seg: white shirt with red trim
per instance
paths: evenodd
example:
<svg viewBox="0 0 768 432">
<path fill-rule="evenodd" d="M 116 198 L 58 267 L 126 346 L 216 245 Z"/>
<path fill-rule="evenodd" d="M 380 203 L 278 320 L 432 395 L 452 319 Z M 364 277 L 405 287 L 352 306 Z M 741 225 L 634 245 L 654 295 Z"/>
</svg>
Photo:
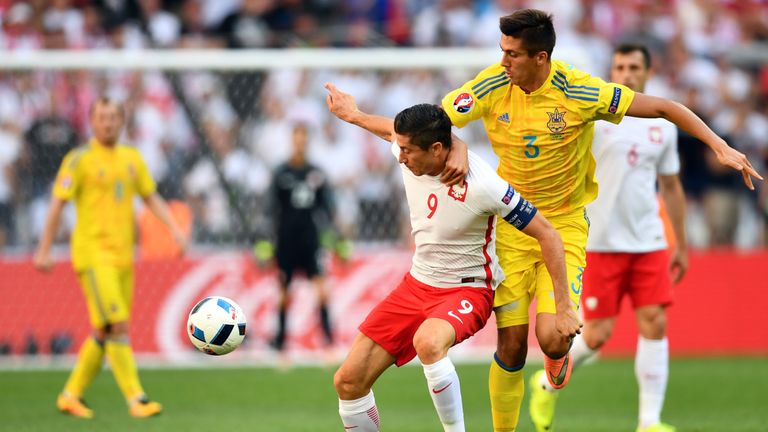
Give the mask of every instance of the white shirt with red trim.
<svg viewBox="0 0 768 432">
<path fill-rule="evenodd" d="M 440 288 L 471 287 L 495 289 L 504 278 L 495 250 L 495 215 L 499 216 L 520 229 L 524 228 L 537 212 L 536 208 L 523 198 L 484 161 L 470 150 L 469 155 L 469 172 L 463 187 L 448 187 L 441 182 L 438 176 L 417 176 L 401 163 L 401 167 L 410 214 L 410 220 L 416 247 L 410 272 L 413 277 L 425 284 Z M 399 148 L 395 141 L 392 146 L 394 157 L 399 157 Z"/>
<path fill-rule="evenodd" d="M 597 163 L 596 176 L 599 186 L 598 198 L 587 206 L 587 214 L 591 223 L 587 246 L 587 251 L 640 253 L 666 249 L 667 245 L 662 221 L 660 217 L 656 191 L 657 175 L 678 175 L 680 164 L 677 149 L 678 129 L 667 120 L 626 117 L 619 125 L 602 121 L 596 122 L 592 150 Z"/>
</svg>

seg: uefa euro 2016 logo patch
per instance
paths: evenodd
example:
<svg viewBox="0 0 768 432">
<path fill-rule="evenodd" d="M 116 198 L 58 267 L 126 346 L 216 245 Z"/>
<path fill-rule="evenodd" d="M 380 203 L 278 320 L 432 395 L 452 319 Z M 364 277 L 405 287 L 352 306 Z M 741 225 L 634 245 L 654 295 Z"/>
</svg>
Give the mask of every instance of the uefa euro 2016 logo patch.
<svg viewBox="0 0 768 432">
<path fill-rule="evenodd" d="M 474 103 L 472 96 L 468 93 L 460 93 L 455 99 L 453 103 L 453 107 L 458 113 L 465 114 L 471 111 L 472 107 L 473 107 Z"/>
</svg>

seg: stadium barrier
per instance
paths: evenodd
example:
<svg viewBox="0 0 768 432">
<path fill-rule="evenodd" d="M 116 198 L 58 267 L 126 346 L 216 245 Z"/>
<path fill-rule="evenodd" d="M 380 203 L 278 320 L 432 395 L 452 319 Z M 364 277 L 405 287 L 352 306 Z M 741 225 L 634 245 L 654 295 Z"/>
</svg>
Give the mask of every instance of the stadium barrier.
<svg viewBox="0 0 768 432">
<path fill-rule="evenodd" d="M 193 364 L 205 356 L 193 350 L 185 333 L 186 318 L 191 307 L 206 295 L 222 295 L 235 299 L 245 310 L 248 318 L 247 343 L 230 357 L 235 360 L 257 363 L 269 359 L 268 339 L 273 335 L 276 319 L 277 286 L 273 269 L 259 267 L 249 255 L 237 253 L 217 253 L 169 261 L 139 261 L 137 265 L 131 337 L 137 354 L 175 364 Z M 675 303 L 668 314 L 672 355 L 703 355 L 768 354 L 768 323 L 762 316 L 764 306 L 768 301 L 768 281 L 765 277 L 768 252 L 744 254 L 735 252 L 696 252 L 691 255 L 691 268 L 684 281 L 675 288 Z M 51 275 L 39 274 L 27 260 L 0 262 L 2 300 L 0 312 L 4 324 L 0 328 L 0 349 L 13 358 L 25 354 L 46 357 L 53 353 L 74 353 L 89 330 L 85 305 L 74 273 L 66 261 L 59 262 Z M 330 277 L 333 320 L 340 354 L 352 342 L 358 325 L 370 309 L 397 284 L 410 265 L 411 252 L 395 248 L 359 252 L 349 263 L 330 262 Z M 288 349 L 299 359 L 322 358 L 320 333 L 314 291 L 307 282 L 300 279 L 294 289 L 290 308 Z M 605 348 L 605 355 L 627 355 L 634 352 L 636 336 L 632 313 L 625 305 L 613 338 Z M 483 331 L 457 348 L 453 355 L 459 359 L 487 359 L 494 350 L 495 332 L 492 320 Z M 535 340 L 531 334 L 532 353 L 536 353 Z"/>
</svg>

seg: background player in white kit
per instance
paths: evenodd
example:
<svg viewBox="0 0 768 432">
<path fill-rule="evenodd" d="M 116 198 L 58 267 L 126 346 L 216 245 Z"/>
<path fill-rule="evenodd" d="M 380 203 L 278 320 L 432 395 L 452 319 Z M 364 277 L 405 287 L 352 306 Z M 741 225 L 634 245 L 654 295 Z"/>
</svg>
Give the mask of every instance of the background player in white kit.
<svg viewBox="0 0 768 432">
<path fill-rule="evenodd" d="M 592 150 L 597 162 L 596 176 L 600 187 L 598 198 L 587 207 L 591 227 L 587 245 L 587 267 L 585 271 L 582 298 L 585 323 L 583 335 L 575 339 L 571 352 L 575 368 L 596 353 L 610 337 L 624 294 L 629 295 L 636 313 L 639 334 L 635 365 L 640 395 L 638 432 L 668 432 L 676 429 L 660 421 L 668 374 L 668 346 L 665 309 L 672 301 L 670 273 L 676 284 L 687 270 L 687 246 L 684 228 L 684 195 L 678 175 L 680 164 L 677 151 L 677 128 L 666 120 L 625 117 L 621 124 L 617 125 L 602 121 L 596 123 Z M 614 50 L 610 80 L 642 93 L 650 74 L 650 56 L 646 46 L 625 43 Z M 551 430 L 556 395 L 541 370 L 531 378 L 531 416 L 538 431 Z M 660 192 L 669 214 L 678 245 L 669 257 L 655 189 L 657 179 Z"/>
<path fill-rule="evenodd" d="M 452 143 L 450 119 L 441 107 L 423 103 L 404 110 L 395 117 L 393 132 L 391 120 L 382 118 L 381 126 L 369 128 L 382 138 L 392 142 L 392 152 L 401 165 L 416 248 L 411 269 L 397 288 L 372 310 L 360 327 L 360 331 L 348 356 L 334 376 L 334 384 L 339 397 L 339 412 L 346 430 L 358 432 L 379 431 L 378 412 L 371 387 L 378 377 L 392 364 L 403 365 L 418 355 L 423 365 L 430 394 L 445 431 L 465 431 L 459 380 L 452 362 L 447 356 L 448 349 L 473 335 L 485 325 L 493 307 L 493 291 L 504 277 L 495 253 L 495 215 L 538 240 L 558 298 L 567 298 L 565 258 L 561 237 L 543 216 L 475 154 L 469 152 L 469 172 L 463 186 L 446 186 L 439 180 Z M 357 109 L 353 98 L 329 84 L 327 102 L 331 112 L 343 119 L 348 111 Z M 567 308 L 560 319 L 569 325 L 561 330 L 563 336 L 574 337 L 581 325 L 573 310 Z"/>
</svg>

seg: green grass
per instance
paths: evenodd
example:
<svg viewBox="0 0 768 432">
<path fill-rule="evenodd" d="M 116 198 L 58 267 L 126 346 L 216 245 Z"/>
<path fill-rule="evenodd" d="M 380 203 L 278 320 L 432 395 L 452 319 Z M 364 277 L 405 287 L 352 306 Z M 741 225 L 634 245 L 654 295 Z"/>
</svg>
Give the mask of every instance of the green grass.
<svg viewBox="0 0 768 432">
<path fill-rule="evenodd" d="M 70 418 L 55 412 L 54 401 L 68 374 L 63 371 L 0 372 L 0 431 L 236 431 L 325 432 L 341 430 L 331 370 L 316 368 L 299 368 L 284 372 L 271 369 L 142 370 L 143 383 L 153 397 L 164 404 L 165 412 L 157 418 L 139 420 L 130 418 L 111 375 L 105 372 L 98 377 L 86 397 L 98 417 L 89 421 Z M 727 359 L 686 359 L 673 361 L 664 418 L 683 432 L 768 432 L 768 358 Z M 559 400 L 556 428 L 560 432 L 634 431 L 637 405 L 637 392 L 631 360 L 606 360 L 581 368 Z M 374 388 L 385 432 L 421 432 L 441 430 L 429 398 L 421 367 L 406 367 L 387 371 Z M 463 365 L 459 367 L 468 431 L 491 431 L 488 401 L 486 365 Z M 532 431 L 525 401 L 518 431 Z M 533 365 L 526 370 L 530 374 L 537 367 Z"/>
</svg>

